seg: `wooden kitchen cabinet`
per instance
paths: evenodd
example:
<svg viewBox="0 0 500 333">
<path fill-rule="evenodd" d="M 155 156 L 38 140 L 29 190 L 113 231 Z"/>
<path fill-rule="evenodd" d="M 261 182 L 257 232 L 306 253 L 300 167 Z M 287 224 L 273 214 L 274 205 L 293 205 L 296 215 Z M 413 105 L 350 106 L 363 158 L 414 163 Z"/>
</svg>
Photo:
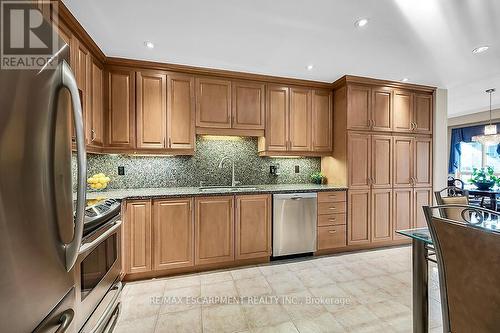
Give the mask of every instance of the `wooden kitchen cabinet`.
<svg viewBox="0 0 500 333">
<path fill-rule="evenodd" d="M 394 176 L 393 180 L 393 184 L 395 188 L 400 187 L 411 187 L 413 183 L 413 172 L 414 174 L 413 165 L 413 146 L 413 137 L 407 136 L 394 136 L 394 155 L 393 162 L 394 160 L 393 172 Z"/>
<path fill-rule="evenodd" d="M 107 146 L 113 148 L 131 149 L 135 148 L 135 72 L 127 69 L 111 68 L 107 70 L 106 80 L 107 92 Z"/>
<path fill-rule="evenodd" d="M 309 151 L 312 149 L 311 140 L 311 128 L 312 130 L 311 122 L 312 118 L 311 111 L 311 92 L 309 89 L 295 88 L 290 88 L 289 121 L 289 142 L 288 151 Z"/>
<path fill-rule="evenodd" d="M 195 265 L 211 264 L 227 262 L 234 260 L 234 220 L 233 211 L 234 203 L 233 196 L 213 196 L 209 197 L 201 197 L 195 198 Z"/>
<path fill-rule="evenodd" d="M 397 230 L 403 230 L 412 228 L 413 222 L 413 211 L 414 207 L 413 194 L 413 188 L 400 188 L 393 190 L 393 240 L 402 239 L 406 237 L 396 233 Z"/>
<path fill-rule="evenodd" d="M 369 244 L 371 240 L 370 227 L 370 212 L 371 204 L 370 190 L 348 190 L 348 211 L 347 216 L 348 220 L 347 229 L 347 245 L 354 245 Z"/>
<path fill-rule="evenodd" d="M 347 91 L 348 96 L 347 105 L 347 129 L 352 130 L 371 130 L 371 89 L 367 86 L 349 85 Z"/>
<path fill-rule="evenodd" d="M 393 117 L 393 94 L 391 89 L 382 87 L 374 87 L 371 91 L 372 100 L 371 103 L 371 130 L 376 131 L 392 131 Z"/>
<path fill-rule="evenodd" d="M 201 78 L 196 78 L 196 126 L 200 127 L 217 128 L 231 128 L 231 81 L 226 80 L 200 77 Z"/>
<path fill-rule="evenodd" d="M 394 114 L 393 127 L 394 131 L 399 132 L 411 132 L 413 128 L 413 95 L 411 91 L 396 90 L 394 93 Z"/>
<path fill-rule="evenodd" d="M 265 85 L 261 83 L 237 81 L 232 82 L 232 122 L 231 127 L 235 129 L 264 130 L 265 126 Z"/>
<path fill-rule="evenodd" d="M 138 273 L 150 271 L 152 267 L 151 226 L 151 201 L 147 200 L 139 200 L 127 202 L 126 207 L 125 236 L 125 242 L 126 246 L 124 246 L 125 256 L 125 271 L 128 273 Z"/>
<path fill-rule="evenodd" d="M 372 156 L 371 147 L 371 134 L 348 133 L 348 159 L 349 167 L 348 184 L 350 189 L 362 189 L 369 188 L 371 183 L 370 181 L 372 169 L 371 156 Z"/>
<path fill-rule="evenodd" d="M 413 119 L 415 124 L 414 127 L 414 132 L 424 134 L 432 134 L 433 118 L 433 98 L 432 94 L 428 94 L 414 93 L 414 114 Z"/>
<path fill-rule="evenodd" d="M 371 155 L 372 163 L 371 168 L 372 188 L 392 188 L 393 148 L 393 138 L 389 135 L 373 135 L 371 139 L 371 146 L 372 144 Z"/>
<path fill-rule="evenodd" d="M 169 74 L 167 77 L 167 135 L 168 147 L 172 149 L 177 149 L 194 150 L 195 146 L 195 86 L 194 77 L 188 75 L 178 74 Z"/>
<path fill-rule="evenodd" d="M 191 197 L 179 199 L 157 200 L 153 201 L 153 270 L 171 269 L 194 266 L 194 222 Z"/>
<path fill-rule="evenodd" d="M 423 211 L 422 206 L 432 206 L 432 192 L 433 194 L 432 188 L 415 188 L 413 198 L 414 198 L 413 217 L 413 221 L 412 228 L 418 228 L 427 227 L 426 219 Z"/>
<path fill-rule="evenodd" d="M 144 72 L 136 72 L 136 96 L 137 106 L 136 113 L 137 117 L 136 126 L 136 131 L 137 135 L 136 142 L 137 149 L 163 149 L 167 147 L 166 138 L 166 131 L 167 121 L 166 117 L 167 83 L 167 78 L 165 74 L 154 72 Z"/>
<path fill-rule="evenodd" d="M 413 169 L 414 187 L 428 187 L 432 186 L 432 138 L 428 137 L 415 137 L 413 143 L 414 148 L 413 165 Z"/>
<path fill-rule="evenodd" d="M 90 104 L 90 110 L 89 110 L 91 118 L 89 126 L 90 128 L 90 145 L 100 147 L 103 145 L 104 139 L 104 129 L 103 122 L 104 124 L 103 108 L 104 104 L 103 97 L 103 67 L 96 59 L 92 59 L 91 66 L 91 75 Z"/>
<path fill-rule="evenodd" d="M 433 119 L 433 95 L 428 93 L 423 93 L 397 90 L 394 94 L 394 131 L 401 132 L 409 132 L 421 134 L 432 134 Z"/>
<path fill-rule="evenodd" d="M 332 97 L 331 91 L 313 90 L 312 93 L 312 150 L 315 151 L 332 152 L 332 132 L 333 120 Z"/>
<path fill-rule="evenodd" d="M 393 203 L 392 194 L 393 196 L 392 188 L 385 189 L 373 189 L 371 192 L 371 242 L 388 241 L 392 239 L 392 207 Z"/>
<path fill-rule="evenodd" d="M 241 195 L 236 197 L 235 208 L 236 212 L 235 216 L 236 220 L 235 228 L 236 238 L 235 236 L 236 247 L 235 260 L 268 257 L 271 255 L 271 195 Z"/>
<path fill-rule="evenodd" d="M 289 91 L 288 87 L 271 85 L 267 87 L 266 102 L 267 106 L 266 133 L 266 149 L 272 151 L 288 151 L 288 124 L 289 102 Z"/>
</svg>

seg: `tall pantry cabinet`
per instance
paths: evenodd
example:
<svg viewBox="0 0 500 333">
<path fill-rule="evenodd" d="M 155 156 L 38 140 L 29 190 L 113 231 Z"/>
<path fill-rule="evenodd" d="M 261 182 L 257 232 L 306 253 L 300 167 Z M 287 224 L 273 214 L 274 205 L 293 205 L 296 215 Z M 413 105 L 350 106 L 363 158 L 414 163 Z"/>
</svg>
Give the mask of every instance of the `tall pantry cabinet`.
<svg viewBox="0 0 500 333">
<path fill-rule="evenodd" d="M 435 88 L 347 76 L 334 83 L 334 147 L 333 158 L 323 158 L 322 167 L 330 183 L 341 184 L 348 186 L 347 245 L 354 247 L 367 247 L 400 243 L 405 241 L 396 234 L 396 230 L 425 226 L 426 222 L 421 206 L 432 204 L 432 141 L 433 97 Z"/>
</svg>

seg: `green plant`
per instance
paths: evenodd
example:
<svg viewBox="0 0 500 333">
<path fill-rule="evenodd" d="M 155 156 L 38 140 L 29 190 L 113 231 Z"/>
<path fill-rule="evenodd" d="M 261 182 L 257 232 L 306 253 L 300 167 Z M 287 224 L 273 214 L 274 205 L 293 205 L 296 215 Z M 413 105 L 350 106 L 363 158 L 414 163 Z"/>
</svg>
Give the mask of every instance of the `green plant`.
<svg viewBox="0 0 500 333">
<path fill-rule="evenodd" d="M 323 179 L 325 178 L 323 173 L 319 172 L 314 172 L 310 177 L 311 181 L 316 184 L 321 184 L 323 183 Z"/>
<path fill-rule="evenodd" d="M 472 176 L 469 182 L 474 184 L 477 183 L 499 183 L 500 179 L 500 178 L 494 175 L 494 169 L 490 166 L 485 167 L 487 168 L 473 168 L 472 175 Z"/>
</svg>

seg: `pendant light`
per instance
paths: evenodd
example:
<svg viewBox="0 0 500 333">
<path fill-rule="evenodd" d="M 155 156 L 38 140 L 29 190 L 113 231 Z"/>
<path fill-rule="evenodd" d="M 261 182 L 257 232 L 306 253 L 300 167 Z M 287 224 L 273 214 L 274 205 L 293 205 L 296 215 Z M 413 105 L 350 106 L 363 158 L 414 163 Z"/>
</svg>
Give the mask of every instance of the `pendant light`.
<svg viewBox="0 0 500 333">
<path fill-rule="evenodd" d="M 472 137 L 472 141 L 481 143 L 483 145 L 487 146 L 492 145 L 496 145 L 500 144 L 500 134 L 497 133 L 497 126 L 492 124 L 492 93 L 495 92 L 495 89 L 489 89 L 485 91 L 488 93 L 490 98 L 489 117 L 489 125 L 485 125 L 484 134 Z"/>
</svg>

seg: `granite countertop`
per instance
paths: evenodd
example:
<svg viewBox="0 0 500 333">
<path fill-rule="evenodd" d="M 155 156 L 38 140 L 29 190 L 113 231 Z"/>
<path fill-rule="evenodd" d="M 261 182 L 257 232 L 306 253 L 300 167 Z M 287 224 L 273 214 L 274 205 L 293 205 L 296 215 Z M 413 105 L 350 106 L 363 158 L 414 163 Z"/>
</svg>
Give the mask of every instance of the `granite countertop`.
<svg viewBox="0 0 500 333">
<path fill-rule="evenodd" d="M 219 190 L 213 189 L 201 191 L 199 187 L 182 187 L 160 188 L 147 188 L 125 189 L 119 189 L 87 193 L 87 199 L 93 199 L 100 197 L 119 199 L 143 199 L 164 198 L 175 197 L 198 196 L 226 195 L 239 194 L 265 194 L 309 192 L 334 191 L 340 191 L 347 190 L 347 187 L 331 185 L 301 184 L 282 184 L 278 185 L 246 185 L 241 187 L 247 187 L 238 191 L 230 190 Z"/>
</svg>

